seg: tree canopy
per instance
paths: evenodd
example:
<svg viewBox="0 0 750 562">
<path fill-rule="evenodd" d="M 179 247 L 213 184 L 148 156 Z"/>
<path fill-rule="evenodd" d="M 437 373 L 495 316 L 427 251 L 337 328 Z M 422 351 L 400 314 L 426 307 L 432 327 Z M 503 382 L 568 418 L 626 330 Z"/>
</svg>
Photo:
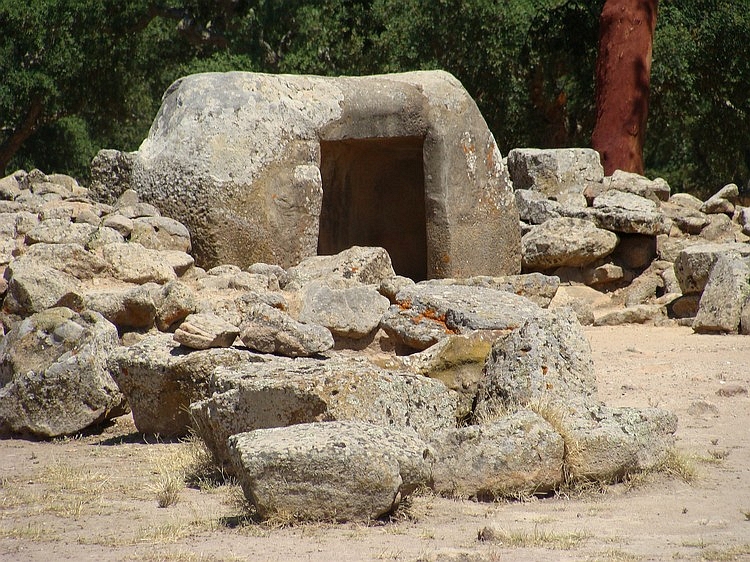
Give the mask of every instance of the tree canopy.
<svg viewBox="0 0 750 562">
<path fill-rule="evenodd" d="M 520 146 L 554 147 L 590 145 L 595 116 L 594 80 L 599 18 L 604 0 L 243 0 L 121 0 L 117 2 L 88 0 L 0 0 L 0 72 L 0 165 L 7 173 L 20 168 L 69 173 L 85 181 L 90 160 L 99 148 L 136 149 L 147 133 L 165 90 L 174 79 L 193 72 L 237 70 L 331 75 L 376 73 L 439 68 L 452 72 L 475 98 L 503 152 Z M 654 41 L 650 106 L 645 152 L 647 175 L 663 175 L 675 189 L 706 193 L 730 181 L 745 182 L 750 174 L 750 9 L 739 10 L 737 0 L 662 0 Z"/>
</svg>

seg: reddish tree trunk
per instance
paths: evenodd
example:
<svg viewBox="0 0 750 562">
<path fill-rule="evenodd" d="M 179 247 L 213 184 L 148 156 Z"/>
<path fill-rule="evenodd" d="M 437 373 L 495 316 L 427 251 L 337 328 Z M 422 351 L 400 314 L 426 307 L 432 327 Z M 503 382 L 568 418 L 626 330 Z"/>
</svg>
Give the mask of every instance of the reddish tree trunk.
<svg viewBox="0 0 750 562">
<path fill-rule="evenodd" d="M 28 109 L 24 118 L 20 124 L 0 146 L 0 174 L 4 175 L 6 169 L 10 161 L 23 144 L 35 131 L 44 109 L 41 97 L 35 96 L 31 101 Z"/>
<path fill-rule="evenodd" d="M 643 151 L 648 105 L 653 37 L 657 15 L 658 0 L 606 0 L 600 19 L 599 44 L 596 71 L 596 104 L 597 116 L 592 138 L 592 147 L 601 153 L 605 174 L 610 175 L 617 169 L 643 174 Z"/>
</svg>

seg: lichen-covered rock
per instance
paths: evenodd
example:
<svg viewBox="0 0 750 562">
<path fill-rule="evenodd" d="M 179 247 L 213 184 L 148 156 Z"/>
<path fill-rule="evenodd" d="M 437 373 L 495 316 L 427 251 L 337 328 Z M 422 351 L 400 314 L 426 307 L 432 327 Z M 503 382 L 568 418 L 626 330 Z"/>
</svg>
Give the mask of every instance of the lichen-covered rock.
<svg viewBox="0 0 750 562">
<path fill-rule="evenodd" d="M 111 275 L 122 282 L 139 283 L 154 282 L 163 284 L 177 277 L 168 261 L 161 256 L 159 251 L 145 248 L 136 242 L 126 244 L 110 244 L 102 247 L 103 257 L 108 264 Z"/>
<path fill-rule="evenodd" d="M 476 413 L 481 414 L 499 409 L 511 410 L 542 402 L 563 402 L 572 398 L 594 399 L 596 391 L 596 383 L 590 346 L 573 311 L 565 308 L 558 308 L 541 314 L 529 320 L 522 326 L 496 341 L 487 359 L 484 372 L 485 376 L 479 391 Z"/>
<path fill-rule="evenodd" d="M 359 422 L 327 422 L 260 430 L 234 435 L 229 439 L 229 446 L 245 496 L 254 504 L 261 517 L 284 516 L 295 520 L 370 521 L 392 512 L 404 497 L 429 481 L 431 461 L 430 447 L 411 434 L 392 428 Z"/>
<path fill-rule="evenodd" d="M 525 270 L 544 270 L 564 266 L 581 267 L 592 263 L 612 253 L 617 245 L 618 239 L 617 234 L 598 228 L 589 221 L 564 217 L 549 220 L 533 229 L 522 237 L 523 266 Z"/>
<path fill-rule="evenodd" d="M 420 238 L 415 247 L 422 277 L 516 274 L 519 268 L 517 216 L 512 190 L 498 147 L 474 101 L 455 78 L 441 70 L 360 77 L 293 76 L 240 72 L 198 74 L 182 78 L 168 88 L 148 137 L 135 153 L 100 152 L 92 166 L 92 194 L 110 201 L 128 187 L 190 230 L 197 262 L 202 268 L 229 262 L 245 267 L 255 262 L 277 263 L 287 268 L 318 252 L 319 240 L 327 244 L 326 254 L 357 244 L 385 247 L 409 268 L 411 253 L 403 248 Z M 325 191 L 350 194 L 354 204 L 329 203 L 324 195 Z M 347 151 L 377 155 L 374 160 L 354 159 Z M 393 173 L 407 167 L 408 174 Z M 415 205 L 402 205 L 405 197 Z"/>
<path fill-rule="evenodd" d="M 433 488 L 437 493 L 454 497 L 470 497 L 482 500 L 491 500 L 521 494 L 542 494 L 553 490 L 564 482 L 563 468 L 565 448 L 563 438 L 551 425 L 538 415 L 527 410 L 521 410 L 485 423 L 451 429 L 434 434 L 429 442 L 434 451 L 435 461 L 432 471 Z"/>
<path fill-rule="evenodd" d="M 720 255 L 731 253 L 744 257 L 750 257 L 750 245 L 742 243 L 732 243 L 730 244 L 702 244 L 689 246 L 680 251 L 674 263 L 674 268 L 682 291 L 685 295 L 702 293 L 705 287 L 712 269 Z"/>
<path fill-rule="evenodd" d="M 217 459 L 224 464 L 228 461 L 226 442 L 230 435 L 251 430 L 319 421 L 354 420 L 411 431 L 425 438 L 435 431 L 455 426 L 458 395 L 438 381 L 404 372 L 383 370 L 363 360 L 336 358 L 325 360 L 304 358 L 292 359 L 276 357 L 251 365 L 217 369 L 212 377 L 210 398 L 192 404 L 190 409 L 197 431 Z"/>
<path fill-rule="evenodd" d="M 414 349 L 423 350 L 452 334 L 466 333 L 475 330 L 503 330 L 515 328 L 523 324 L 525 320 L 538 314 L 542 309 L 530 300 L 508 292 L 482 287 L 434 284 L 428 283 L 405 287 L 396 296 L 396 304 L 391 306 L 381 320 L 381 327 L 393 338 Z"/>
<path fill-rule="evenodd" d="M 550 149 L 518 148 L 510 151 L 508 155 L 508 167 L 510 176 L 516 189 L 529 189 L 542 192 L 549 197 L 569 191 L 583 192 L 586 185 L 590 182 L 601 182 L 604 177 L 604 170 L 601 164 L 599 154 L 593 149 Z"/>
<path fill-rule="evenodd" d="M 363 286 L 340 289 L 330 288 L 318 282 L 312 282 L 303 289 L 303 302 L 299 317 L 302 322 L 320 325 L 330 330 L 333 335 L 346 338 L 359 339 L 368 335 L 378 328 L 382 316 L 390 305 L 390 301 L 384 297 L 372 286 Z"/>
<path fill-rule="evenodd" d="M 171 334 L 157 334 L 145 337 L 136 345 L 115 347 L 106 360 L 109 373 L 127 398 L 131 408 L 135 424 L 140 432 L 168 437 L 180 437 L 189 434 L 191 421 L 188 409 L 190 404 L 208 396 L 210 375 L 215 368 L 263 360 L 246 350 L 235 348 L 220 348 L 195 351 L 179 346 Z"/>
<path fill-rule="evenodd" d="M 2 311 L 24 317 L 57 306 L 66 306 L 80 311 L 83 302 L 81 281 L 71 275 L 53 268 L 34 261 L 19 260 L 11 263 L 5 271 L 4 276 L 7 281 L 7 293 L 3 301 Z"/>
<path fill-rule="evenodd" d="M 48 309 L 28 317 L 6 335 L 0 345 L 0 435 L 29 435 L 46 438 L 72 434 L 102 423 L 127 411 L 126 400 L 110 376 L 106 366 L 107 355 L 119 344 L 117 329 L 96 312 L 87 311 L 79 315 L 70 309 L 61 307 Z"/>
<path fill-rule="evenodd" d="M 381 247 L 366 247 L 354 246 L 337 254 L 329 256 L 324 255 L 308 257 L 295 266 L 288 270 L 288 280 L 285 288 L 289 290 L 302 287 L 307 284 L 314 281 L 333 288 L 342 288 L 363 285 L 379 285 L 383 280 L 393 278 L 395 274 L 388 251 Z"/>
<path fill-rule="evenodd" d="M 747 258 L 741 258 L 736 254 L 730 253 L 719 255 L 711 270 L 700 300 L 697 314 L 693 323 L 693 331 L 701 333 L 736 333 L 740 330 L 741 314 L 750 296 L 750 266 Z"/>
<path fill-rule="evenodd" d="M 285 312 L 263 303 L 259 303 L 252 306 L 240 327 L 240 336 L 244 344 L 250 349 L 264 353 L 276 353 L 290 357 L 304 357 L 316 355 L 332 348 L 334 344 L 333 336 L 327 328 L 317 324 L 299 322 L 295 320 Z"/>
<path fill-rule="evenodd" d="M 194 313 L 187 316 L 175 331 L 174 336 L 175 341 L 182 345 L 192 349 L 200 350 L 219 347 L 231 347 L 240 333 L 240 329 L 214 314 Z"/>
</svg>

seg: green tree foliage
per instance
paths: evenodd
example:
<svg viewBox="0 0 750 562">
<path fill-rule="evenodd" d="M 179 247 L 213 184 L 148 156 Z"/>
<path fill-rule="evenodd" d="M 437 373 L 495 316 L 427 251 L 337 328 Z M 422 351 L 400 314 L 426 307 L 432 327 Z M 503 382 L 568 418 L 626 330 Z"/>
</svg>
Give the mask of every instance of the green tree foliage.
<svg viewBox="0 0 750 562">
<path fill-rule="evenodd" d="M 221 0 L 0 0 L 0 123 L 0 166 L 8 171 L 20 167 L 66 172 L 85 180 L 89 159 L 103 146 L 133 151 L 145 137 L 165 89 L 176 78 L 194 72 L 238 70 L 333 75 L 390 72 L 441 68 L 453 73 L 475 98 L 504 153 L 514 147 L 588 146 L 594 123 L 594 78 L 599 17 L 604 0 Z M 646 160 L 649 172 L 663 174 L 674 187 L 711 189 L 719 182 L 748 178 L 748 84 L 750 80 L 750 10 L 737 10 L 738 0 L 662 0 L 656 34 Z M 3 153 L 15 155 L 8 163 Z"/>
<path fill-rule="evenodd" d="M 645 151 L 647 167 L 652 175 L 662 175 L 675 187 L 704 196 L 714 192 L 728 182 L 734 182 L 742 187 L 750 177 L 750 4 L 745 0 L 662 0 L 655 34 L 651 102 Z"/>
</svg>

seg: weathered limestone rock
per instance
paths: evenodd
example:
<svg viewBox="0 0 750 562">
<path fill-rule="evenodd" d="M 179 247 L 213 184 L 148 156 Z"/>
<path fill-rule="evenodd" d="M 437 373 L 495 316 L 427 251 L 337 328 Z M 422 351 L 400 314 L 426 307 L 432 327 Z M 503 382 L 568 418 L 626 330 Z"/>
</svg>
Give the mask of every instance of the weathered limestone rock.
<svg viewBox="0 0 750 562">
<path fill-rule="evenodd" d="M 710 272 L 719 256 L 732 252 L 744 257 L 750 257 L 750 245 L 742 243 L 733 243 L 729 244 L 703 244 L 686 247 L 678 254 L 674 267 L 683 295 L 700 294 L 704 289 L 709 277 Z"/>
<path fill-rule="evenodd" d="M 619 170 L 615 170 L 612 176 L 605 177 L 602 183 L 604 191 L 610 189 L 633 194 L 649 199 L 656 199 L 662 201 L 667 201 L 670 197 L 670 187 L 664 179 L 658 178 L 651 180 L 638 174 Z"/>
<path fill-rule="evenodd" d="M 248 348 L 264 353 L 276 353 L 290 357 L 303 357 L 316 355 L 332 348 L 334 344 L 334 339 L 329 329 L 318 324 L 298 322 L 286 313 L 266 304 L 259 303 L 253 306 L 240 326 L 240 336 L 243 342 Z"/>
<path fill-rule="evenodd" d="M 544 270 L 562 266 L 581 267 L 592 263 L 612 253 L 618 242 L 617 234 L 598 228 L 589 221 L 572 218 L 550 219 L 522 237 L 523 266 L 525 270 Z"/>
<path fill-rule="evenodd" d="M 661 233 L 668 233 L 671 226 L 671 220 L 659 210 L 657 205 L 654 201 L 630 193 L 626 193 L 614 190 L 608 190 L 594 199 L 593 208 L 585 209 L 583 213 L 577 213 L 573 216 L 593 219 L 600 228 L 616 232 L 655 236 Z"/>
<path fill-rule="evenodd" d="M 515 189 L 529 189 L 542 192 L 548 197 L 569 191 L 582 192 L 588 182 L 601 182 L 604 177 L 604 171 L 600 161 L 600 155 L 593 149 L 549 149 L 519 148 L 510 151 L 508 155 L 508 170 Z"/>
<path fill-rule="evenodd" d="M 161 289 L 155 303 L 157 307 L 155 322 L 158 329 L 162 331 L 169 331 L 170 327 L 183 320 L 191 313 L 196 312 L 197 302 L 195 292 L 184 282 L 178 280 L 174 280 L 165 284 Z"/>
<path fill-rule="evenodd" d="M 302 287 L 311 282 L 316 281 L 333 288 L 343 288 L 364 285 L 378 285 L 387 279 L 392 279 L 395 275 L 389 254 L 383 247 L 366 247 L 354 246 L 337 254 L 329 256 L 313 256 L 305 259 L 297 265 L 288 270 L 288 280 L 284 288 L 288 290 Z"/>
<path fill-rule="evenodd" d="M 661 204 L 660 209 L 664 214 L 672 220 L 673 225 L 680 229 L 681 233 L 692 235 L 699 235 L 711 222 L 709 216 L 697 209 L 693 207 L 675 202 L 671 197 L 669 201 Z"/>
<path fill-rule="evenodd" d="M 436 433 L 430 441 L 435 457 L 432 473 L 433 488 L 437 493 L 454 497 L 468 497 L 491 501 L 499 498 L 522 494 L 533 494 L 549 492 L 563 483 L 564 442 L 559 433 L 541 417 L 527 410 L 522 410 L 486 423 L 451 429 Z"/>
<path fill-rule="evenodd" d="M 76 433 L 127 412 L 127 405 L 123 396 L 107 371 L 106 358 L 119 343 L 117 330 L 98 313 L 87 311 L 80 315 L 67 308 L 51 308 L 27 318 L 5 336 L 0 344 L 0 435 L 30 435 L 47 438 Z"/>
<path fill-rule="evenodd" d="M 364 77 L 325 77 L 256 74 L 242 72 L 197 74 L 180 79 L 168 89 L 149 135 L 137 152 L 127 155 L 110 151 L 100 153 L 92 166 L 92 194 L 110 201 L 128 187 L 189 228 L 198 264 L 203 267 L 229 262 L 245 267 L 255 262 L 277 263 L 286 268 L 319 251 L 332 254 L 356 243 L 387 248 L 400 273 L 418 278 L 517 273 L 519 267 L 517 217 L 512 188 L 495 142 L 476 105 L 457 80 L 445 72 L 433 71 Z"/>
<path fill-rule="evenodd" d="M 190 252 L 191 248 L 190 236 L 186 227 L 176 220 L 167 217 L 157 216 L 139 217 L 133 220 L 133 224 L 130 236 L 130 242 L 136 242 L 147 248 L 158 250 L 175 250 L 185 252 Z"/>
<path fill-rule="evenodd" d="M 71 275 L 33 261 L 19 260 L 11 263 L 5 271 L 4 276 L 7 281 L 7 293 L 3 302 L 3 311 L 24 317 L 57 306 L 66 306 L 80 310 L 82 302 L 81 281 Z"/>
<path fill-rule="evenodd" d="M 41 222 L 27 233 L 25 238 L 26 244 L 31 245 L 38 243 L 48 243 L 52 244 L 61 243 L 75 243 L 83 247 L 91 235 L 96 231 L 97 227 L 89 224 L 81 223 L 73 223 L 68 219 L 50 219 Z"/>
<path fill-rule="evenodd" d="M 107 265 L 102 258 L 95 254 L 86 250 L 83 246 L 73 243 L 60 243 L 54 244 L 38 243 L 29 247 L 23 255 L 17 261 L 29 261 L 67 273 L 81 280 L 88 280 L 103 275 Z"/>
<path fill-rule="evenodd" d="M 156 307 L 148 285 L 91 291 L 84 292 L 84 307 L 97 312 L 120 329 L 147 329 L 153 326 L 156 315 Z"/>
<path fill-rule="evenodd" d="M 246 431 L 319 421 L 356 420 L 415 432 L 426 439 L 435 431 L 455 426 L 458 396 L 438 381 L 404 372 L 383 370 L 365 361 L 338 357 L 329 360 L 273 358 L 261 363 L 216 370 L 212 378 L 210 398 L 192 404 L 190 408 L 195 427 L 218 461 L 226 463 L 229 457 L 226 445 L 229 436 Z"/>
<path fill-rule="evenodd" d="M 746 259 L 741 258 L 736 254 L 730 253 L 718 256 L 711 270 L 700 300 L 699 307 L 693 325 L 693 330 L 700 333 L 737 333 L 740 328 L 741 313 L 750 295 L 750 267 Z"/>
<path fill-rule="evenodd" d="M 174 336 L 175 341 L 186 347 L 199 350 L 220 347 L 231 347 L 240 333 L 240 329 L 214 314 L 196 313 L 188 315 L 175 331 Z"/>
<path fill-rule="evenodd" d="M 542 308 L 546 308 L 554 297 L 560 285 L 560 279 L 555 276 L 551 276 L 536 272 L 524 274 L 497 277 L 483 276 L 477 276 L 460 279 L 451 278 L 423 281 L 421 285 L 462 285 L 476 287 L 482 287 L 509 292 L 527 298 Z"/>
<path fill-rule="evenodd" d="M 391 306 L 381 319 L 381 328 L 396 340 L 414 349 L 423 350 L 452 334 L 465 333 L 474 330 L 505 330 L 520 326 L 529 318 L 537 315 L 542 309 L 528 299 L 503 291 L 482 287 L 425 283 L 403 288 L 396 296 L 396 304 Z"/>
<path fill-rule="evenodd" d="M 166 260 L 161 256 L 159 251 L 145 248 L 136 242 L 126 244 L 112 244 L 104 246 L 102 250 L 104 259 L 108 264 L 112 276 L 121 281 L 140 284 L 153 281 L 161 285 L 177 277 L 174 270 Z"/>
<path fill-rule="evenodd" d="M 734 212 L 735 208 L 734 204 L 737 200 L 739 196 L 739 187 L 735 184 L 731 183 L 726 185 L 708 199 L 702 206 L 700 210 L 704 213 L 709 214 L 727 214 L 731 216 Z"/>
<path fill-rule="evenodd" d="M 547 196 L 540 192 L 526 189 L 517 189 L 515 192 L 515 200 L 519 213 L 520 220 L 536 225 L 541 224 L 552 218 L 557 218 L 561 216 L 560 209 L 560 204 L 556 201 L 548 199 Z"/>
<path fill-rule="evenodd" d="M 209 395 L 209 379 L 213 370 L 222 366 L 232 366 L 244 363 L 263 361 L 260 357 L 246 350 L 235 348 L 221 348 L 192 351 L 175 342 L 172 334 L 156 334 L 145 337 L 138 343 L 129 347 L 121 346 L 114 349 L 106 360 L 108 371 L 126 397 L 131 408 L 135 424 L 140 432 L 168 437 L 180 437 L 189 434 L 191 421 L 188 409 L 191 403 L 202 399 Z"/>
<path fill-rule="evenodd" d="M 664 306 L 660 304 L 641 304 L 606 312 L 596 317 L 594 323 L 595 326 L 600 326 L 630 324 L 658 323 L 666 318 L 666 311 Z"/>
<path fill-rule="evenodd" d="M 650 469 L 660 464 L 674 445 L 674 436 L 677 426 L 677 417 L 670 412 L 656 408 L 613 408 L 601 405 L 581 407 L 573 404 L 552 412 L 566 441 L 567 451 L 565 462 L 566 469 L 573 480 L 586 480 L 611 481 L 618 480 L 630 473 Z"/>
<path fill-rule="evenodd" d="M 429 481 L 431 460 L 430 448 L 420 439 L 392 428 L 357 422 L 328 422 L 259 430 L 232 436 L 229 445 L 245 495 L 255 506 L 261 517 L 283 516 L 301 520 L 370 521 L 388 513 L 397 507 L 401 499 Z"/>
<path fill-rule="evenodd" d="M 590 346 L 573 311 L 564 307 L 551 311 L 547 311 L 529 320 L 522 326 L 496 341 L 487 359 L 484 372 L 485 377 L 479 390 L 476 413 L 479 417 L 497 410 L 514 410 L 531 404 L 564 402 L 572 398 L 594 399 L 596 384 Z"/>
<path fill-rule="evenodd" d="M 495 340 L 504 335 L 506 331 L 495 331 L 481 330 L 462 335 L 450 335 L 425 350 L 398 358 L 398 362 L 406 369 L 412 372 L 441 381 L 449 388 L 459 393 L 460 398 L 457 416 L 465 419 L 471 414 L 479 385 L 484 378 L 483 371 L 486 358 L 490 351 Z"/>
<path fill-rule="evenodd" d="M 379 293 L 373 286 L 364 286 L 341 289 L 332 289 L 318 282 L 312 282 L 303 289 L 303 302 L 299 317 L 300 322 L 320 325 L 330 330 L 334 336 L 356 339 L 360 339 L 374 332 L 378 327 L 382 316 L 390 306 L 390 301 Z"/>
</svg>

